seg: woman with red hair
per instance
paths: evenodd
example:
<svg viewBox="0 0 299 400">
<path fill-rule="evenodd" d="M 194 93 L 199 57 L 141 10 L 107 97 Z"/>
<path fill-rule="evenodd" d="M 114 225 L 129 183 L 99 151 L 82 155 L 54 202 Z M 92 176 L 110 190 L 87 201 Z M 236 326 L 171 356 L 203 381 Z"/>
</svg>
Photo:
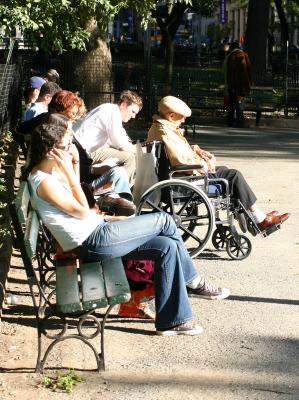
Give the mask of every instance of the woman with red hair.
<svg viewBox="0 0 299 400">
<path fill-rule="evenodd" d="M 60 113 L 64 115 L 73 122 L 83 117 L 86 113 L 86 109 L 83 100 L 76 94 L 70 91 L 65 90 L 61 90 L 54 95 L 49 106 L 49 110 L 55 112 Z"/>
</svg>

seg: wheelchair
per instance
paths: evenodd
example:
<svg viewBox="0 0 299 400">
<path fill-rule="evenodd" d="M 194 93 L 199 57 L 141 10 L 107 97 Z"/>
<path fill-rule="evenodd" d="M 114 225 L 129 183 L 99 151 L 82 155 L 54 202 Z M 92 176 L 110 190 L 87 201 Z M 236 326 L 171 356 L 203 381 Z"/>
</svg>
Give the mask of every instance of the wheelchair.
<svg viewBox="0 0 299 400">
<path fill-rule="evenodd" d="M 227 180 L 218 178 L 214 179 L 209 178 L 207 173 L 197 176 L 193 171 L 202 170 L 202 166 L 194 165 L 171 167 L 164 146 L 163 142 L 145 142 L 141 144 L 148 152 L 152 152 L 152 146 L 156 146 L 154 152 L 156 159 L 156 171 L 158 182 L 146 190 L 142 195 L 137 207 L 137 215 L 153 212 L 166 212 L 172 216 L 181 233 L 187 249 L 191 257 L 196 257 L 203 251 L 211 240 L 214 247 L 218 250 L 226 250 L 232 260 L 244 260 L 249 256 L 252 250 L 251 240 L 244 234 L 248 231 L 254 236 L 260 233 L 263 238 L 281 227 L 280 225 L 271 227 L 266 231 L 261 232 L 241 202 L 231 197 Z M 242 233 L 239 233 L 235 225 L 236 218 L 238 220 Z"/>
</svg>

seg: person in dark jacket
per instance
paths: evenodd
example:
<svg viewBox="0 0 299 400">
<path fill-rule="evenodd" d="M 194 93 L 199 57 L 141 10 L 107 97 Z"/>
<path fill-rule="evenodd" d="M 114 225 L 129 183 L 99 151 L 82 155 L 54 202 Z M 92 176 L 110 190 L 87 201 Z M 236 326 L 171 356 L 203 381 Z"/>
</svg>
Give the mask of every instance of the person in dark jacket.
<svg viewBox="0 0 299 400">
<path fill-rule="evenodd" d="M 225 61 L 225 79 L 228 91 L 229 100 L 228 109 L 228 126 L 231 127 L 233 126 L 238 127 L 244 127 L 244 103 L 245 97 L 249 95 L 252 83 L 251 66 L 249 58 L 246 52 L 240 49 L 239 43 L 235 41 L 231 45 L 231 50 Z"/>
</svg>

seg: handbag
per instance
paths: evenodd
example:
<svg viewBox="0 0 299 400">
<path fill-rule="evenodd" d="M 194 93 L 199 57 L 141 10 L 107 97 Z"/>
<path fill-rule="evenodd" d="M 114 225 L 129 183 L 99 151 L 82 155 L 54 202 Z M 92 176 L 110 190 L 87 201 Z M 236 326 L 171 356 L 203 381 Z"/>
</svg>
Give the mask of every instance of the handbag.
<svg viewBox="0 0 299 400">
<path fill-rule="evenodd" d="M 157 160 L 155 154 L 155 141 L 149 146 L 141 146 L 139 140 L 136 144 L 136 171 L 135 182 L 133 190 L 133 195 L 135 204 L 138 204 L 144 192 L 156 183 L 158 182 L 157 169 Z M 155 201 L 159 201 L 159 199 L 155 199 Z"/>
</svg>

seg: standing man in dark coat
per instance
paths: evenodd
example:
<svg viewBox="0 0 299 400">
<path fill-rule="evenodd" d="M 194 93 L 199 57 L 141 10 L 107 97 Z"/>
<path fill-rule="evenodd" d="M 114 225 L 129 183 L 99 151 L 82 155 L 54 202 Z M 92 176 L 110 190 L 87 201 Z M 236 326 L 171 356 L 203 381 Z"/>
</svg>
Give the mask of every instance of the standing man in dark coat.
<svg viewBox="0 0 299 400">
<path fill-rule="evenodd" d="M 240 49 L 238 41 L 231 44 L 231 50 L 225 61 L 226 65 L 225 66 L 226 81 L 229 95 L 228 118 L 228 126 L 244 127 L 244 98 L 249 95 L 252 82 L 250 61 L 247 53 Z"/>
</svg>

